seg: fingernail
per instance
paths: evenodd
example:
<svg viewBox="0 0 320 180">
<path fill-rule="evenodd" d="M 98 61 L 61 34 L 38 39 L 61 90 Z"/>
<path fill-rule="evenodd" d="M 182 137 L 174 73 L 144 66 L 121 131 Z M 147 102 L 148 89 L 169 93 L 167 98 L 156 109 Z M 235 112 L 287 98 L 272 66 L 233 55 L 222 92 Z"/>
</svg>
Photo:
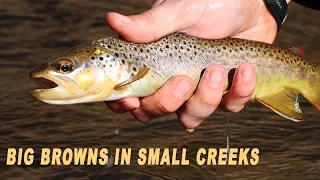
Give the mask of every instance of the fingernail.
<svg viewBox="0 0 320 180">
<path fill-rule="evenodd" d="M 190 133 L 194 132 L 195 129 L 186 129 L 187 132 Z"/>
<path fill-rule="evenodd" d="M 209 83 L 212 88 L 216 88 L 220 86 L 222 84 L 224 77 L 225 74 L 222 70 L 218 69 L 213 69 L 210 74 L 209 77 Z"/>
<path fill-rule="evenodd" d="M 180 80 L 176 86 L 174 92 L 175 96 L 181 97 L 185 96 L 189 93 L 192 88 L 192 84 L 187 80 Z"/>
<path fill-rule="evenodd" d="M 241 81 L 245 83 L 247 83 L 251 81 L 253 72 L 251 68 L 246 68 L 242 70 L 241 75 L 242 76 Z"/>
<path fill-rule="evenodd" d="M 128 17 L 117 13 L 114 13 L 114 14 L 116 17 L 119 23 L 123 24 L 124 23 L 131 23 L 132 22 L 131 18 Z"/>
</svg>

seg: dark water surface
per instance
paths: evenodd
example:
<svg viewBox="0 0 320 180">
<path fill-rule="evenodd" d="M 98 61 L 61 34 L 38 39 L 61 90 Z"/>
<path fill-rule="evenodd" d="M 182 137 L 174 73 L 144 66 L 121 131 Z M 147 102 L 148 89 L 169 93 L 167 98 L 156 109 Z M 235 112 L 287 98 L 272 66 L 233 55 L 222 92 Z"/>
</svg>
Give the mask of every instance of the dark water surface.
<svg viewBox="0 0 320 180">
<path fill-rule="evenodd" d="M 159 119 L 144 125 L 133 119 L 129 114 L 117 115 L 108 110 L 103 103 L 98 103 L 62 106 L 55 106 L 42 103 L 32 98 L 29 91 L 37 87 L 27 76 L 31 68 L 55 54 L 75 45 L 107 36 L 115 35 L 108 27 L 105 22 L 105 12 L 114 11 L 127 14 L 141 13 L 153 4 L 153 0 L 136 0 L 132 1 L 118 0 L 91 1 L 87 0 L 46 1 L 24 0 L 0 0 L 0 34 L 1 38 L 0 49 L 0 144 L 1 148 L 0 157 L 0 179 L 62 179 L 66 177 L 70 179 L 175 179 L 305 179 L 320 179 L 320 118 L 315 109 L 304 100 L 300 103 L 307 121 L 300 123 L 291 122 L 277 115 L 267 108 L 257 103 L 247 105 L 243 111 L 237 114 L 229 114 L 230 147 L 256 147 L 260 149 L 260 160 L 258 166 L 198 166 L 195 162 L 196 153 L 199 148 L 215 148 L 226 147 L 226 113 L 222 110 L 218 110 L 192 134 L 188 134 L 182 127 L 174 115 Z M 106 147 L 111 150 L 117 147 L 133 147 L 133 159 L 131 166 L 114 166 L 110 167 L 98 166 L 39 166 L 39 152 L 42 147 Z M 307 9 L 295 4 L 291 3 L 289 18 L 277 38 L 276 45 L 302 45 L 305 49 L 307 59 L 319 62 L 320 54 L 320 13 Z M 137 152 L 142 147 L 156 147 L 163 148 L 168 147 L 187 148 L 191 166 L 138 166 L 135 160 Z M 31 147 L 35 149 L 37 157 L 36 162 L 31 166 L 5 166 L 7 147 Z"/>
</svg>

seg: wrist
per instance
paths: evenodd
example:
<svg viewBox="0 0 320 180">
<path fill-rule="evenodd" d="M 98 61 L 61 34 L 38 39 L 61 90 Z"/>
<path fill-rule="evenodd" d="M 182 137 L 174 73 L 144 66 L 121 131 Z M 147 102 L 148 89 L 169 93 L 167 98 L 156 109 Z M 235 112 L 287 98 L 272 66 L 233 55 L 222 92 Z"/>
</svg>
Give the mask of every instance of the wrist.
<svg viewBox="0 0 320 180">
<path fill-rule="evenodd" d="M 264 3 L 268 10 L 271 14 L 276 22 L 277 26 L 277 30 L 279 31 L 282 25 L 285 21 L 287 17 L 288 13 L 288 0 L 263 0 Z"/>
</svg>

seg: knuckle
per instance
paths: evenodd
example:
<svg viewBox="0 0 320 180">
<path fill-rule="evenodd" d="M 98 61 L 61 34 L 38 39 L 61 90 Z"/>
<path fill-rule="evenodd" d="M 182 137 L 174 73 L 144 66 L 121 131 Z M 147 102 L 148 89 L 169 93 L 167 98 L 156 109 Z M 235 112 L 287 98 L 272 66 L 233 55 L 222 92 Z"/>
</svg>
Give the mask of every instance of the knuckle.
<svg viewBox="0 0 320 180">
<path fill-rule="evenodd" d="M 141 14 L 142 18 L 144 18 L 148 23 L 153 24 L 154 24 L 154 18 L 152 12 L 149 10 Z"/>
<path fill-rule="evenodd" d="M 215 108 L 220 104 L 221 98 L 219 97 L 215 97 L 211 98 L 211 99 L 205 96 L 201 96 L 200 99 L 200 103 L 205 106 L 209 108 Z"/>
<path fill-rule="evenodd" d="M 172 113 L 176 111 L 176 108 L 172 107 L 174 106 L 168 105 L 164 105 L 164 103 L 162 103 L 161 101 L 157 103 L 157 107 L 161 114 L 167 114 Z"/>
<path fill-rule="evenodd" d="M 132 116 L 137 120 L 138 120 L 142 123 L 146 124 L 147 123 L 152 119 L 145 115 L 140 114 L 142 113 L 137 113 L 131 112 Z"/>
<path fill-rule="evenodd" d="M 247 89 L 243 89 L 245 90 L 235 90 L 232 94 L 234 95 L 232 95 L 234 99 L 245 99 L 250 98 L 250 97 L 252 94 L 252 92 Z"/>
<path fill-rule="evenodd" d="M 153 41 L 154 41 L 160 38 L 158 37 L 155 28 L 154 30 L 155 23 L 156 25 L 154 14 L 153 16 L 152 10 L 147 10 L 147 11 L 141 14 L 140 15 L 141 19 L 145 20 L 146 23 L 150 25 L 150 32 L 148 34 L 152 37 Z"/>
</svg>

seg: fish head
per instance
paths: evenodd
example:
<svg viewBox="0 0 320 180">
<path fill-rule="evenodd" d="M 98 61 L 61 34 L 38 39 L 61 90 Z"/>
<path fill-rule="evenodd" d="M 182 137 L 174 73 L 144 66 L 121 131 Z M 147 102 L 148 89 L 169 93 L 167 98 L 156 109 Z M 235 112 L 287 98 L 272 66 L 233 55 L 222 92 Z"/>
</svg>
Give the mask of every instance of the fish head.
<svg viewBox="0 0 320 180">
<path fill-rule="evenodd" d="M 111 69 L 111 64 L 118 64 L 115 60 L 111 59 L 109 54 L 100 46 L 91 43 L 87 43 L 75 47 L 67 51 L 56 57 L 51 58 L 33 69 L 30 74 L 30 77 L 37 80 L 46 87 L 45 88 L 32 91 L 32 95 L 39 100 L 51 104 L 70 104 L 92 102 L 101 101 L 112 94 L 113 88 L 116 83 L 116 78 L 119 76 L 120 70 L 116 65 Z M 106 68 L 106 64 L 110 66 L 110 69 Z M 109 57 L 108 62 L 106 62 L 107 57 Z M 100 60 L 104 58 L 104 61 Z"/>
</svg>

